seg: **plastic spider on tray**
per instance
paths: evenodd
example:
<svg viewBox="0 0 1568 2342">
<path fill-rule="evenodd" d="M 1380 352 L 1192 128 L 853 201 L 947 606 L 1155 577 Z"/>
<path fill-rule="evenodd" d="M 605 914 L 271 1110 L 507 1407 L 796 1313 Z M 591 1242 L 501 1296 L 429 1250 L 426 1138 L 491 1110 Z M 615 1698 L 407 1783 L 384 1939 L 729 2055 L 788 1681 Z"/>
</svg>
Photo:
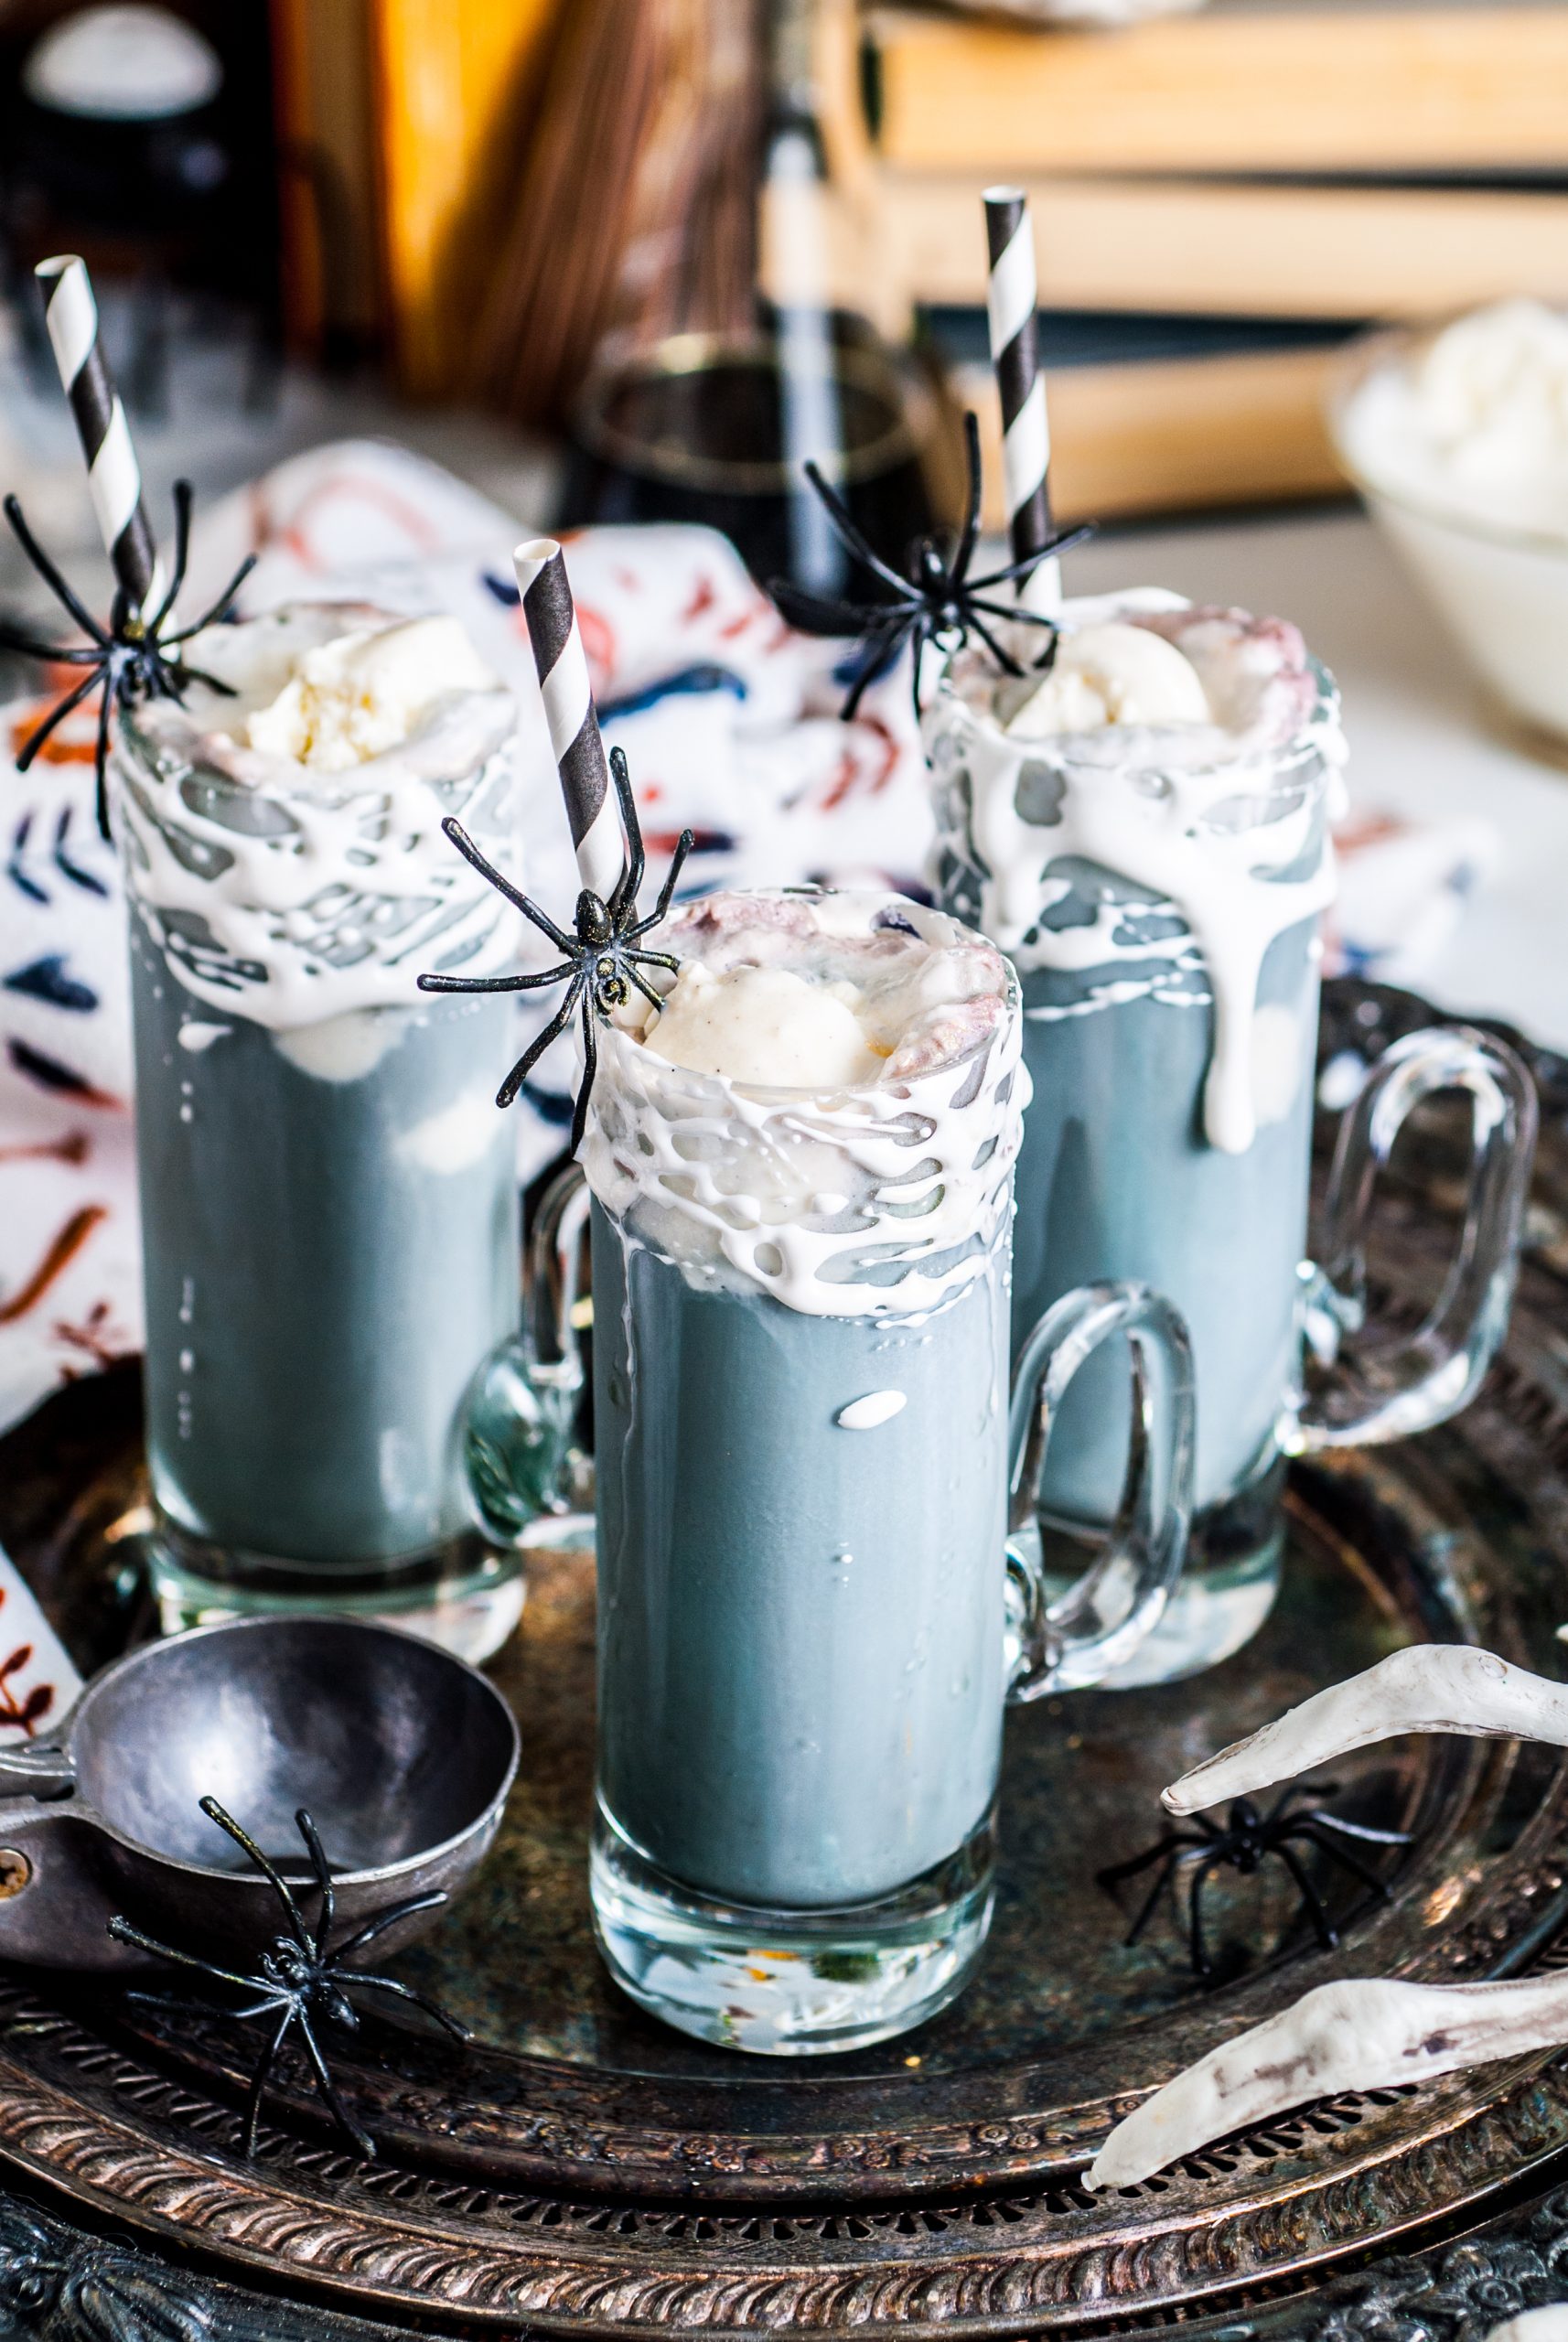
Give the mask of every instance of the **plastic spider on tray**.
<svg viewBox="0 0 1568 2342">
<path fill-rule="evenodd" d="M 1157 1864 L 1155 1878 L 1123 1941 L 1130 1946 L 1140 1939 L 1168 1885 L 1172 1889 L 1183 1866 L 1189 1866 L 1187 1937 L 1194 1972 L 1207 1981 L 1215 1971 L 1203 1932 L 1202 1900 L 1205 1886 L 1217 1869 L 1227 1866 L 1246 1876 L 1257 1875 L 1271 1855 L 1276 1856 L 1290 1875 L 1322 1949 L 1334 1949 L 1339 1936 L 1293 1841 L 1316 1848 L 1386 1900 L 1388 1885 L 1344 1841 L 1380 1846 L 1410 1844 L 1410 1834 L 1345 1821 L 1320 1804 L 1302 1808 L 1294 1803 L 1304 1794 L 1322 1799 L 1337 1793 L 1332 1782 L 1313 1789 L 1293 1784 L 1263 1812 L 1244 1796 L 1232 1802 L 1223 1826 L 1201 1811 L 1192 1816 L 1194 1829 L 1168 1831 L 1145 1852 L 1098 1872 L 1097 1882 L 1108 1890 Z"/>
<path fill-rule="evenodd" d="M 579 893 L 570 936 L 490 864 L 459 822 L 450 817 L 441 823 L 446 835 L 473 866 L 564 954 L 561 965 L 543 972 L 479 979 L 422 972 L 418 988 L 430 993 L 494 994 L 535 989 L 564 981 L 568 989 L 557 1011 L 507 1074 L 496 1096 L 498 1107 L 510 1106 L 535 1064 L 581 1005 L 585 1069 L 575 1104 L 570 1144 L 574 1154 L 582 1141 L 597 1061 L 596 1018 L 608 1022 L 613 1012 L 628 1004 L 634 987 L 657 1007 L 661 999 L 639 971 L 647 965 L 677 972 L 681 962 L 673 954 L 639 948 L 640 939 L 663 922 L 694 835 L 689 828 L 682 833 L 652 914 L 639 919 L 637 898 L 645 869 L 644 849 L 625 754 L 616 747 L 608 757 L 628 847 L 627 862 L 607 901 L 585 887 Z"/>
<path fill-rule="evenodd" d="M 1047 672 L 1055 655 L 1058 629 L 1054 617 L 994 596 L 994 589 L 1023 582 L 1045 561 L 1079 544 L 1092 533 L 1091 524 L 1056 533 L 1024 559 L 972 577 L 969 573 L 980 533 L 983 483 L 978 418 L 965 415 L 968 490 L 965 518 L 950 562 L 945 563 L 934 539 L 923 538 L 911 549 L 909 575 L 901 575 L 875 553 L 840 498 L 812 462 L 804 470 L 843 547 L 888 589 L 890 599 L 865 604 L 812 595 L 781 579 L 770 581 L 769 591 L 785 620 L 806 633 L 860 636 L 860 655 L 841 714 L 852 719 L 868 685 L 887 671 L 906 639 L 911 641 L 916 719 L 922 714 L 919 689 L 921 656 L 928 640 L 950 652 L 962 645 L 972 631 L 981 638 L 1004 673 L 1018 677 L 1026 670 L 1000 639 L 989 621 L 1020 623 L 1043 629 L 1042 654 L 1028 671 Z"/>
<path fill-rule="evenodd" d="M 15 761 L 25 773 L 61 721 L 97 689 L 101 691 L 95 757 L 98 826 L 105 840 L 110 836 L 107 797 L 107 761 L 110 719 L 115 708 L 132 706 L 157 697 L 182 700 L 188 682 L 199 682 L 228 697 L 233 687 L 184 661 L 180 647 L 192 636 L 226 618 L 257 556 L 249 554 L 204 617 L 171 633 L 164 633 L 183 584 L 188 563 L 192 498 L 190 483 L 181 480 L 175 484 L 176 532 L 174 569 L 168 587 L 150 618 L 134 612 L 124 589 L 116 590 L 107 629 L 99 624 L 34 537 L 15 495 L 5 498 L 4 511 L 30 564 L 90 640 L 84 645 L 48 644 L 0 620 L 0 645 L 42 661 L 87 669 L 81 680 L 68 690 L 28 738 Z"/>
<path fill-rule="evenodd" d="M 307 1928 L 295 1895 L 271 1859 L 215 1798 L 203 1797 L 199 1809 L 231 1838 L 273 1887 L 288 1925 L 258 1957 L 255 1973 L 241 1972 L 160 1942 L 117 1916 L 108 1921 L 108 1933 L 118 1940 L 253 1996 L 231 2013 L 237 2020 L 276 2019 L 252 2072 L 242 2138 L 242 2154 L 254 2155 L 263 2100 L 274 2066 L 290 2031 L 297 2025 L 318 2094 L 343 2132 L 366 2159 L 375 2159 L 375 2143 L 349 2113 L 331 2079 L 315 2027 L 323 2020 L 347 2031 L 358 2030 L 360 2017 L 348 1996 L 352 1991 L 373 1991 L 401 1998 L 419 2007 L 464 2045 L 473 2038 L 467 2029 L 420 1992 L 396 1979 L 347 1967 L 348 1961 L 403 1919 L 446 1902 L 446 1890 L 434 1889 L 383 1911 L 340 1944 L 328 1948 L 336 1905 L 330 1869 L 311 1816 L 302 1809 L 295 1815 L 321 1898 L 315 1935 Z M 135 1992 L 132 1997 L 157 2006 L 184 2005 L 170 1996 Z"/>
</svg>

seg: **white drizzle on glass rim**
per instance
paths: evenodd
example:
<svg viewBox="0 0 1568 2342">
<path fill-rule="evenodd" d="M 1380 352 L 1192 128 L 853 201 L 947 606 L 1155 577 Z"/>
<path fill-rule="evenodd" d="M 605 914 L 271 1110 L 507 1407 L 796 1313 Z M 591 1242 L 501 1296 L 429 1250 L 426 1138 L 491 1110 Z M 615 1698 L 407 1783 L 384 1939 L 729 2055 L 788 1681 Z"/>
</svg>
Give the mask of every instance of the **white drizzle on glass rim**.
<svg viewBox="0 0 1568 2342">
<path fill-rule="evenodd" d="M 1161 967 L 1190 976 L 1200 962 L 1214 1005 L 1214 1041 L 1204 1098 L 1205 1135 L 1222 1152 L 1245 1153 L 1257 1131 L 1252 1065 L 1259 979 L 1271 943 L 1333 900 L 1335 866 L 1323 812 L 1335 807 L 1345 751 L 1337 690 L 1283 623 L 1202 609 L 1155 589 L 1068 602 L 1063 618 L 1071 631 L 1120 619 L 1152 628 L 1192 660 L 1216 720 L 1208 725 L 1118 725 L 1018 739 L 1004 730 L 993 705 L 1021 693 L 978 651 L 961 652 L 946 670 L 922 725 L 933 776 L 939 845 L 981 876 L 981 922 L 1023 970 L 1112 971 L 1081 1005 L 1030 1009 L 1045 1020 L 1139 996 L 1202 1001 L 1161 984 Z M 1101 903 L 1091 928 L 1041 926 L 1043 916 L 1074 889 L 1052 866 L 1068 858 L 1093 864 L 1154 896 L 1151 904 Z M 1143 930 L 1167 913 L 1175 933 L 1122 939 L 1131 911 Z M 1299 877 L 1279 875 L 1307 863 Z"/>
<path fill-rule="evenodd" d="M 651 940 L 659 947 L 722 965 L 747 951 L 781 962 L 825 953 L 836 971 L 863 958 L 867 972 L 884 972 L 900 954 L 927 1003 L 874 1083 L 851 1088 L 770 1089 L 682 1069 L 657 1054 L 655 1021 L 647 1038 L 615 1024 L 603 1029 L 582 1157 L 588 1187 L 624 1235 L 678 1268 L 695 1289 L 762 1293 L 805 1315 L 911 1319 L 947 1305 L 989 1267 L 1011 1226 L 1013 1173 L 1027 1097 L 1016 975 L 998 952 L 958 921 L 892 895 L 789 889 L 710 896 L 677 913 Z"/>
<path fill-rule="evenodd" d="M 192 661 L 241 686 L 233 701 L 193 684 L 185 704 L 156 701 L 128 714 L 115 769 L 128 892 L 175 978 L 201 1004 L 282 1032 L 369 1010 L 424 1004 L 415 979 L 425 969 L 497 974 L 515 964 L 522 922 L 441 834 L 441 819 L 455 813 L 513 877 L 519 875 L 512 755 L 516 706 L 505 689 L 456 688 L 434 699 L 402 744 L 340 771 L 318 771 L 236 738 L 252 711 L 276 696 L 295 661 L 343 633 L 398 620 L 361 604 L 297 604 L 235 626 L 212 627 L 190 644 Z"/>
</svg>

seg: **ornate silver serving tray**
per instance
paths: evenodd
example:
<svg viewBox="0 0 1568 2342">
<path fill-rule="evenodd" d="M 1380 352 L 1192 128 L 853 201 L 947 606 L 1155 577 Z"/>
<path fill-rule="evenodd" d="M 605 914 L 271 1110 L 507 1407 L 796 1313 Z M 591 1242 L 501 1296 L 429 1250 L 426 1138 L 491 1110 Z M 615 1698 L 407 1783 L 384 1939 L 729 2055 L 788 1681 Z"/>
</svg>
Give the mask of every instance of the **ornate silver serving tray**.
<svg viewBox="0 0 1568 2342">
<path fill-rule="evenodd" d="M 794 2326 L 908 2334 L 940 2326 L 997 2335 L 1208 2321 L 1231 2338 L 1354 2322 L 1356 2301 L 1431 2296 L 1449 2261 L 1365 2272 L 1492 2221 L 1546 2299 L 1565 2221 L 1544 2197 L 1568 2146 L 1568 2068 L 1547 2056 L 1404 2090 L 1340 2098 L 1223 2143 L 1138 2189 L 1091 2199 L 1078 2175 L 1117 2113 L 1195 2056 L 1335 1974 L 1483 1978 L 1553 1962 L 1568 1913 L 1568 1756 L 1465 1741 L 1391 1744 L 1338 1767 L 1337 1810 L 1415 1833 L 1381 1900 L 1323 1873 L 1343 1938 L 1320 1950 L 1283 1874 L 1224 1878 L 1208 1913 L 1222 1981 L 1200 1987 L 1167 1914 L 1128 1949 L 1128 1917 L 1094 1875 L 1160 1835 L 1160 1785 L 1298 1698 L 1410 1639 L 1467 1638 L 1556 1674 L 1568 1608 L 1568 1071 L 1539 1059 L 1547 1131 L 1519 1304 L 1505 1356 L 1461 1423 L 1402 1448 L 1327 1458 L 1294 1474 L 1286 1591 L 1258 1641 L 1198 1683 L 1152 1692 L 1078 1694 L 1010 1720 L 1000 1911 L 981 1976 L 957 2007 L 918 2033 L 847 2060 L 792 2068 L 713 2051 L 662 2030 L 617 1997 L 592 1951 L 584 1875 L 592 1749 L 592 1575 L 580 1557 L 541 1558 L 520 1635 L 496 1670 L 522 1728 L 524 1760 L 501 1840 L 469 1896 L 399 1971 L 473 2023 L 483 2047 L 456 2059 L 434 2037 L 388 2025 L 345 2046 L 334 2071 L 381 2152 L 362 2164 L 325 2127 L 304 2068 L 288 2064 L 253 2165 L 236 2152 L 251 2038 L 217 2014 L 163 2016 L 35 1975 L 0 1973 L 0 2174 L 138 2232 L 153 2256 L 199 2256 L 225 2280 L 170 2279 L 181 2299 L 235 2321 L 254 2283 L 283 2289 L 302 2331 L 352 2334 L 362 2318 L 455 2334 L 478 2328 L 751 2334 Z M 134 1595 L 118 1562 L 139 1497 L 135 1376 L 125 1370 L 70 1389 L 0 1445 L 0 1531 L 84 1664 L 104 1658 L 134 1630 Z M 1439 1112 L 1411 1138 L 1387 1186 L 1377 1278 L 1396 1309 L 1417 1316 L 1434 1292 L 1450 1243 L 1454 1137 Z M 1345 983 L 1331 989 L 1325 1049 L 1372 1049 L 1428 1014 L 1407 995 Z"/>
</svg>

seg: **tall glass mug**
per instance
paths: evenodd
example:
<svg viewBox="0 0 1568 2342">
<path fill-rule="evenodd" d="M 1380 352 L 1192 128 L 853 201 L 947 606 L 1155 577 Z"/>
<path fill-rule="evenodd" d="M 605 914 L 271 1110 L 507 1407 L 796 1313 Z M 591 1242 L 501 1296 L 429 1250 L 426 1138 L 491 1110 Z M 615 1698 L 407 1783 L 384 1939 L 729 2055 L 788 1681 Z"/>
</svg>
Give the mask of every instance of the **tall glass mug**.
<svg viewBox="0 0 1568 2342">
<path fill-rule="evenodd" d="M 1389 1438 L 1435 1424 L 1468 1402 L 1505 1327 L 1535 1121 L 1531 1085 L 1510 1052 L 1476 1035 L 1434 1031 L 1372 1075 L 1337 1161 L 1327 1276 L 1305 1266 L 1322 915 L 1334 892 L 1328 821 L 1344 753 L 1336 688 L 1291 626 L 1150 593 L 1069 604 L 1052 671 L 1008 677 L 974 650 L 951 659 L 924 719 L 939 833 L 936 875 L 942 906 L 996 938 L 1020 973 L 1032 1096 L 1018 1166 L 1012 1332 L 1015 1353 L 1042 1309 L 1089 1279 L 1141 1279 L 1173 1300 L 1190 1327 L 1198 1383 L 1196 1515 L 1188 1567 L 1158 1628 L 1113 1681 L 1127 1684 L 1181 1678 L 1237 1650 L 1267 1616 L 1280 1577 L 1283 1457 L 1305 1447 Z M 1433 1090 L 1455 1087 L 1474 1097 L 1471 1195 L 1455 1279 L 1434 1317 L 1412 1340 L 1391 1344 L 1364 1328 L 1355 1276 L 1374 1169 L 1411 1105 Z M 1072 1391 L 1044 1476 L 1041 1527 L 1092 1542 L 1113 1515 L 1126 1440 L 1125 1409 L 1110 1354 L 1092 1362 Z M 1307 1405 L 1301 1388 L 1305 1303 L 1317 1328 L 1356 1336 L 1362 1367 L 1343 1372 L 1329 1400 Z M 1017 628 L 1021 662 L 1037 648 Z"/>
<path fill-rule="evenodd" d="M 1007 1274 L 1012 1181 L 1025 1091 L 1016 980 L 1002 955 L 952 920 L 894 897 L 790 890 L 712 897 L 675 915 L 657 939 L 682 962 L 661 1016 L 605 1034 L 583 1154 L 592 1205 L 598 1539 L 598 1781 L 590 1886 L 598 1940 L 615 1978 L 644 2006 L 688 2033 L 745 2049 L 793 2054 L 847 2049 L 915 2025 L 955 1994 L 981 1949 L 991 1916 L 994 1812 L 1004 1699 L 1094 1681 L 1148 1630 L 1180 1560 L 1190 1458 L 1190 1382 L 1183 1330 L 1163 1301 L 1122 1286 L 1067 1297 L 1040 1331 L 1009 1412 Z M 1139 1423 L 1111 1567 L 1047 1613 L 1026 1551 L 1008 1555 L 1009 1499 L 1025 1520 L 1055 1409 L 1082 1360 L 1117 1331 L 1133 1343 Z"/>
<path fill-rule="evenodd" d="M 515 955 L 518 923 L 440 835 L 442 816 L 456 813 L 502 863 L 514 865 L 513 705 L 450 618 L 401 621 L 361 605 L 308 605 L 209 631 L 191 644 L 191 662 L 233 688 L 127 711 L 121 730 L 117 792 L 130 903 L 139 1176 L 145 1281 L 147 1445 L 155 1514 L 151 1562 L 165 1628 L 272 1607 L 356 1609 L 391 1617 L 473 1656 L 496 1647 L 522 1600 L 516 1560 L 479 1534 L 463 1469 L 461 1416 L 474 1370 L 516 1322 L 518 1206 L 510 1133 L 492 1107 L 496 1068 L 510 1046 L 508 1004 L 420 995 L 421 969 L 501 970 Z"/>
</svg>

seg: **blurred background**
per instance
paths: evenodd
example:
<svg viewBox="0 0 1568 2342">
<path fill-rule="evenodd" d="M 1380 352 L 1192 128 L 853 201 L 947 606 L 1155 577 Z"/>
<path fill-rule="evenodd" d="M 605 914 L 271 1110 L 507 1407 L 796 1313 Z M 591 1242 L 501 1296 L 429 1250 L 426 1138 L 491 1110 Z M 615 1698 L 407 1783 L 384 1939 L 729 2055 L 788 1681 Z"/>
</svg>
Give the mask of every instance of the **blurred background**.
<svg viewBox="0 0 1568 2342">
<path fill-rule="evenodd" d="M 1555 900 L 1568 861 L 1568 801 L 1556 743 L 1473 682 L 1348 496 L 1325 403 L 1345 344 L 1374 323 L 1430 320 L 1515 295 L 1568 297 L 1568 7 L 1547 0 L 1006 0 L 986 7 L 861 5 L 861 0 L 182 0 L 171 6 L 0 0 L 0 475 L 57 551 L 91 557 L 95 533 L 30 272 L 45 253 L 73 249 L 89 260 L 156 516 L 177 471 L 209 500 L 319 443 L 381 435 L 427 455 L 528 526 L 661 518 L 708 521 L 732 536 L 755 575 L 842 585 L 840 558 L 799 478 L 816 454 L 889 556 L 961 506 L 961 409 L 977 410 L 988 446 L 988 523 L 1001 523 L 998 403 L 986 357 L 983 186 L 1015 179 L 1032 198 L 1058 520 L 1098 519 L 1102 535 L 1070 568 L 1072 591 L 1151 581 L 1294 617 L 1345 683 L 1356 803 L 1374 843 L 1388 819 L 1446 822 L 1417 894 L 1442 901 L 1443 991 L 1455 1004 L 1515 1015 L 1568 1045 Z M 1454 906 L 1487 874 L 1488 910 L 1452 940 Z M 22 603 L 35 584 L 0 545 L 0 602 Z"/>
<path fill-rule="evenodd" d="M 1334 493 L 1341 485 L 1321 418 L 1325 373 L 1344 338 L 1369 319 L 1435 316 L 1509 293 L 1568 290 L 1568 10 L 1495 0 L 1213 0 L 1201 11 L 1085 0 L 1080 12 L 1144 21 L 1052 23 L 1049 5 L 975 10 L 859 6 L 852 0 L 188 0 L 173 7 L 13 0 L 0 6 L 0 254 L 6 274 L 7 472 L 48 456 L 17 398 L 19 373 L 58 424 L 30 265 L 49 251 L 81 250 L 104 298 L 110 345 L 155 473 L 159 426 L 190 434 L 214 485 L 322 429 L 378 421 L 386 401 L 440 410 L 447 460 L 496 486 L 570 439 L 565 517 L 767 495 L 763 470 L 800 431 L 837 430 L 864 478 L 917 466 L 939 510 L 955 497 L 944 386 L 995 418 L 985 358 L 981 187 L 1015 177 L 1032 195 L 1051 388 L 1056 505 L 1063 518 L 1123 516 Z M 840 351 L 835 416 L 789 416 L 768 368 L 765 337 L 810 338 L 811 313 Z"/>
</svg>

